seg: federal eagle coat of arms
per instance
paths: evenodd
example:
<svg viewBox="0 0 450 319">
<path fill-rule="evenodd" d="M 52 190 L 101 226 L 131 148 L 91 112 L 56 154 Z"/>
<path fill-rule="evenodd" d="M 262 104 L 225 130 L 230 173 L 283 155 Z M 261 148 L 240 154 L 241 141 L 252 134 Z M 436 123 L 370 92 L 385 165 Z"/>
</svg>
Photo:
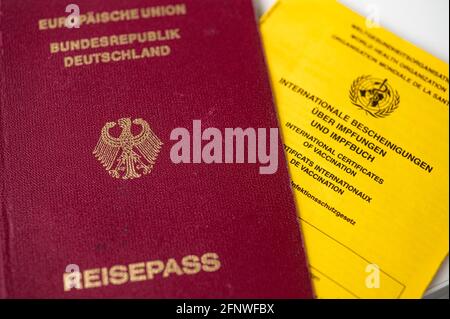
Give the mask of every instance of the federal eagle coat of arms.
<svg viewBox="0 0 450 319">
<path fill-rule="evenodd" d="M 115 122 L 108 122 L 103 128 L 98 142 L 93 152 L 94 155 L 110 175 L 111 177 L 119 179 L 128 180 L 139 178 L 151 172 L 163 144 L 161 141 L 151 129 L 149 124 L 144 119 L 136 119 L 132 121 L 130 118 L 123 118 Z M 118 126 L 121 130 L 120 135 L 116 137 L 111 134 L 111 131 Z M 141 127 L 140 132 L 133 136 L 133 125 Z"/>
</svg>

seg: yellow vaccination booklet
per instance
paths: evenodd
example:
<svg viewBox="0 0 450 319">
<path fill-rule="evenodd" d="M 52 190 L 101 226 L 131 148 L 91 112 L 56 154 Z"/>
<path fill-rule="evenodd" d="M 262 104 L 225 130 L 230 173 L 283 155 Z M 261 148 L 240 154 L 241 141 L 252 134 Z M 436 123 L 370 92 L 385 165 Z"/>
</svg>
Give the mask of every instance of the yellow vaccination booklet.
<svg viewBox="0 0 450 319">
<path fill-rule="evenodd" d="M 316 292 L 317 298 L 420 298 L 448 253 L 449 233 L 449 136 L 448 65 L 382 28 L 375 27 L 364 18 L 333 0 L 281 0 L 262 18 L 261 27 L 280 117 L 285 147 Z"/>
</svg>

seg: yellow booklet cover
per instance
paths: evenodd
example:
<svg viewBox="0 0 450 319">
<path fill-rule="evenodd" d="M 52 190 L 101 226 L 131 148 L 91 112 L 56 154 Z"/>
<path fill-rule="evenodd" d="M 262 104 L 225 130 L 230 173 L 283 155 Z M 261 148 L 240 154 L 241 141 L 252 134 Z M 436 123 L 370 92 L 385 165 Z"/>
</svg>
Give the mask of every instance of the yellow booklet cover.
<svg viewBox="0 0 450 319">
<path fill-rule="evenodd" d="M 262 19 L 261 28 L 275 93 L 292 180 L 316 292 L 318 298 L 420 298 L 448 252 L 449 198 L 449 136 L 448 65 L 382 28 L 373 27 L 361 16 L 333 0 L 280 0 Z"/>
</svg>

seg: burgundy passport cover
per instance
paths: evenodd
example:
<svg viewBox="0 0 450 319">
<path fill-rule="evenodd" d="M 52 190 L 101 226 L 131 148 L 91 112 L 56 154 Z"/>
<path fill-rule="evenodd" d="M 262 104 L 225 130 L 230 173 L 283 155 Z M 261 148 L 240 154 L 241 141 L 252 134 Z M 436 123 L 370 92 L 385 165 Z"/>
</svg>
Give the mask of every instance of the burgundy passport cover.
<svg viewBox="0 0 450 319">
<path fill-rule="evenodd" d="M 91 297 L 182 298 L 308 298 L 313 296 L 281 141 L 278 148 L 279 166 L 275 175 L 259 175 L 258 164 L 173 164 L 170 154 L 174 142 L 170 138 L 172 130 L 179 127 L 192 132 L 194 120 L 201 120 L 202 128 L 276 128 L 278 124 L 251 0 L 112 1 L 76 0 L 82 14 L 93 13 L 77 28 L 68 28 L 54 23 L 54 18 L 69 16 L 65 11 L 68 1 L 0 0 L 1 38 L 1 213 L 0 296 L 5 298 L 87 298 Z M 91 41 L 89 46 L 62 52 L 50 44 L 96 37 L 104 39 Z M 159 30 L 163 32 L 146 34 L 148 42 L 127 44 L 131 37 L 112 37 Z M 87 65 L 83 58 L 65 58 L 100 53 L 100 62 Z M 146 57 L 129 59 L 130 53 L 112 56 L 112 52 L 130 49 Z M 141 138 L 138 154 L 129 152 L 136 138 Z M 109 130 L 101 130 L 113 121 L 117 124 Z"/>
</svg>

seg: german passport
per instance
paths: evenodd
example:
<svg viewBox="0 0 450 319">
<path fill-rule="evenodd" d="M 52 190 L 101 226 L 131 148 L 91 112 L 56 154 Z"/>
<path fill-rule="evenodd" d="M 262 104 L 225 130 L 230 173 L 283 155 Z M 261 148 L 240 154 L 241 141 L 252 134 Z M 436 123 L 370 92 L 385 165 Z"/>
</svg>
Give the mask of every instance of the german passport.
<svg viewBox="0 0 450 319">
<path fill-rule="evenodd" d="M 116 1 L 80 0 L 67 7 L 67 1 L 2 0 L 0 10 L 1 139 L 0 150 L 1 198 L 0 249 L 0 297 L 8 298 L 311 298 L 312 291 L 285 159 L 278 132 L 278 124 L 251 0 Z"/>
</svg>

